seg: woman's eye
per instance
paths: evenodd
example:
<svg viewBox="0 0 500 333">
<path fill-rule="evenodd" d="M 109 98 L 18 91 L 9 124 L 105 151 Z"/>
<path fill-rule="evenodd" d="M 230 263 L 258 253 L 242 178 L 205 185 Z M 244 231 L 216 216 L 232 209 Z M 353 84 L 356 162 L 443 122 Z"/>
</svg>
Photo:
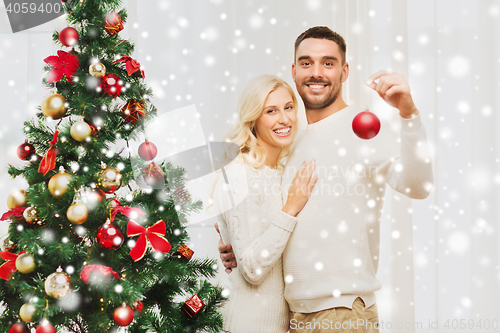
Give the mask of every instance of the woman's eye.
<svg viewBox="0 0 500 333">
<path fill-rule="evenodd" d="M 277 110 L 271 109 L 266 112 L 268 113 L 272 113 L 276 111 Z"/>
<path fill-rule="evenodd" d="M 293 108 L 293 106 L 288 106 L 284 109 L 288 110 L 292 110 Z"/>
</svg>

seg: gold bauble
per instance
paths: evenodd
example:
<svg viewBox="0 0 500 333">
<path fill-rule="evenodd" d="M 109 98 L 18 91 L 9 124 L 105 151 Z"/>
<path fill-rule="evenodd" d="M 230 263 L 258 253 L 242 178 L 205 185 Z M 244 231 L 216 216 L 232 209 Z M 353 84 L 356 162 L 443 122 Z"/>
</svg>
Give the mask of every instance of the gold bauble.
<svg viewBox="0 0 500 333">
<path fill-rule="evenodd" d="M 28 274 L 34 271 L 35 269 L 35 261 L 34 256 L 28 253 L 25 253 L 18 256 L 15 262 L 15 265 L 18 271 L 24 274 Z"/>
<path fill-rule="evenodd" d="M 106 167 L 99 173 L 97 181 L 97 185 L 100 189 L 106 193 L 112 193 L 121 187 L 122 183 L 122 176 L 120 172 L 116 168 L 112 167 Z"/>
<path fill-rule="evenodd" d="M 66 214 L 69 221 L 74 224 L 81 224 L 85 222 L 88 216 L 88 210 L 86 206 L 77 202 L 69 207 Z"/>
<path fill-rule="evenodd" d="M 68 174 L 62 171 L 59 172 L 59 173 L 53 176 L 50 180 L 48 184 L 49 191 L 54 198 L 58 199 L 67 192 L 69 188 L 68 185 L 70 183 L 71 179 L 71 175 Z"/>
<path fill-rule="evenodd" d="M 99 63 L 95 63 L 89 66 L 89 72 L 92 76 L 99 77 L 104 76 L 106 73 L 106 68 L 102 63 L 98 62 Z"/>
<path fill-rule="evenodd" d="M 0 240 L 0 250 L 2 251 L 6 251 L 11 248 L 12 248 L 14 244 L 9 239 L 9 234 L 5 234 Z"/>
<path fill-rule="evenodd" d="M 65 98 L 59 94 L 53 94 L 45 99 L 41 105 L 41 109 L 43 113 L 46 117 L 52 117 L 52 119 L 59 119 L 63 117 L 66 113 L 66 109 L 65 104 L 67 103 Z"/>
<path fill-rule="evenodd" d="M 7 199 L 7 205 L 9 209 L 19 208 L 22 207 L 26 206 L 27 202 L 26 191 L 24 190 L 15 190 L 10 193 L 10 194 Z"/>
<path fill-rule="evenodd" d="M 38 221 L 38 219 L 36 215 L 36 211 L 35 207 L 31 206 L 33 207 L 29 207 L 23 211 L 23 216 L 27 223 L 33 223 Z"/>
<path fill-rule="evenodd" d="M 19 313 L 21 318 L 23 321 L 28 323 L 32 321 L 33 314 L 35 313 L 36 309 L 34 305 L 30 303 L 25 303 L 25 304 L 21 306 Z"/>
<path fill-rule="evenodd" d="M 87 141 L 87 138 L 90 138 L 92 132 L 91 128 L 86 122 L 82 121 L 76 121 L 71 127 L 70 131 L 71 137 L 75 140 L 79 142 L 82 142 Z"/>
<path fill-rule="evenodd" d="M 48 295 L 55 298 L 61 298 L 67 295 L 67 294 L 71 289 L 71 281 L 68 275 L 63 272 L 61 268 L 58 268 L 56 272 L 49 275 L 45 282 L 45 290 Z"/>
</svg>

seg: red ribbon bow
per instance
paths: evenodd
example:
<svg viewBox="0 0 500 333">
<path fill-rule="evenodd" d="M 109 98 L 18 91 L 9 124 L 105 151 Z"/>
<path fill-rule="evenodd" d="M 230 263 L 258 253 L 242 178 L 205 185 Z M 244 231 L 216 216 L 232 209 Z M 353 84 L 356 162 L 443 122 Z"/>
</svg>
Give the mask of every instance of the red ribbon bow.
<svg viewBox="0 0 500 333">
<path fill-rule="evenodd" d="M 113 62 L 113 64 L 120 62 L 124 62 L 125 63 L 128 76 L 129 76 L 138 71 L 140 71 L 141 74 L 144 81 L 145 77 L 144 70 L 141 69 L 141 66 L 139 62 L 131 57 L 126 55 L 122 55 L 122 58 L 119 59 Z"/>
<path fill-rule="evenodd" d="M 11 277 L 16 271 L 17 269 L 15 263 L 18 256 L 26 252 L 27 251 L 23 251 L 17 254 L 12 253 L 8 252 L 0 251 L 0 257 L 6 261 L 5 263 L 0 266 L 0 278 L 8 281 Z"/>
<path fill-rule="evenodd" d="M 164 221 L 160 220 L 150 227 L 144 227 L 132 220 L 129 220 L 127 227 L 127 236 L 130 237 L 140 235 L 135 245 L 129 253 L 134 261 L 137 262 L 143 258 L 147 250 L 147 244 L 150 243 L 153 250 L 158 252 L 167 253 L 171 248 L 170 244 L 164 236 L 166 233 L 166 226 Z"/>
<path fill-rule="evenodd" d="M 21 207 L 19 208 L 13 208 L 13 209 L 6 212 L 1 216 L 0 221 L 8 220 L 9 219 L 13 216 L 17 216 L 18 217 L 23 216 L 23 212 L 28 208 L 26 207 Z"/>
<path fill-rule="evenodd" d="M 57 141 L 57 137 L 59 133 L 56 129 L 54 134 L 53 139 L 50 143 L 50 147 L 46 154 L 42 160 L 39 166 L 38 172 L 43 173 L 44 175 L 51 170 L 53 170 L 55 167 L 57 152 L 57 148 L 53 146 Z"/>
</svg>

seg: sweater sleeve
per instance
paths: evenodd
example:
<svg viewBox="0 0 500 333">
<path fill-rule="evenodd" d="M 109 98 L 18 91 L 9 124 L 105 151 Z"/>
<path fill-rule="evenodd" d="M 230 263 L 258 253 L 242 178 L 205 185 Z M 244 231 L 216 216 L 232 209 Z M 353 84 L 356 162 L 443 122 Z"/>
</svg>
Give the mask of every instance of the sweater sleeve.
<svg viewBox="0 0 500 333">
<path fill-rule="evenodd" d="M 401 127 L 400 144 L 395 152 L 395 156 L 389 163 L 386 174 L 386 180 L 389 186 L 395 190 L 413 199 L 425 199 L 429 194 L 434 182 L 429 145 L 426 136 L 426 132 L 419 113 L 416 117 L 409 119 L 401 118 Z M 394 132 L 394 139 L 397 140 Z"/>
<path fill-rule="evenodd" d="M 224 177 L 220 176 L 214 192 L 214 197 L 222 215 L 220 227 L 224 243 L 231 243 L 237 262 L 237 268 L 244 278 L 251 284 L 256 285 L 260 284 L 276 262 L 280 259 L 291 233 L 298 219 L 287 214 L 274 205 L 266 205 L 266 207 L 276 207 L 271 211 L 263 211 L 262 198 L 263 194 L 262 187 L 262 181 L 257 173 L 244 166 L 234 167 L 227 171 L 228 184 L 224 182 Z M 264 217 L 272 219 L 269 227 L 265 230 L 261 230 L 262 221 Z"/>
</svg>

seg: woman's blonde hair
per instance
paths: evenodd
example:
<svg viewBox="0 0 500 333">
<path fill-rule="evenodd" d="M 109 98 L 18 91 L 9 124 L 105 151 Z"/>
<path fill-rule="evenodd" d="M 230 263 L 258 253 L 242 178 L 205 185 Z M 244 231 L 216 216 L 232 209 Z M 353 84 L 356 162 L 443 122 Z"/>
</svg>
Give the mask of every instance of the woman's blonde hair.
<svg viewBox="0 0 500 333">
<path fill-rule="evenodd" d="M 298 105 L 296 97 L 294 92 L 287 82 L 277 76 L 264 74 L 253 79 L 247 84 L 239 98 L 237 108 L 238 118 L 236 122 L 225 137 L 224 141 L 228 141 L 238 145 L 243 156 L 248 164 L 257 169 L 263 166 L 266 160 L 266 152 L 263 146 L 260 145 L 257 139 L 255 129 L 255 122 L 262 114 L 265 102 L 270 93 L 281 87 L 286 89 L 291 95 L 294 105 L 294 111 L 296 114 Z M 289 154 L 290 150 L 290 146 L 283 147 L 278 157 L 278 169 L 282 171 L 284 167 L 284 160 Z M 296 126 L 292 126 L 292 138 L 294 138 L 296 133 Z"/>
</svg>

